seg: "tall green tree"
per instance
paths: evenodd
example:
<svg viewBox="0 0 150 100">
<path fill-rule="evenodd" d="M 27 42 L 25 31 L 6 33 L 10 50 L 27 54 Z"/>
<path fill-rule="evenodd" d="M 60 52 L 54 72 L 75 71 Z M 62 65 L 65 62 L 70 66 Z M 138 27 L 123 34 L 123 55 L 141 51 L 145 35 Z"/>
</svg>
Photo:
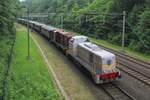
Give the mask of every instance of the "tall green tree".
<svg viewBox="0 0 150 100">
<path fill-rule="evenodd" d="M 50 17 L 51 22 L 54 21 L 59 24 L 60 20 L 58 19 L 60 15 L 59 13 L 61 12 L 65 13 L 64 16 L 64 24 L 66 21 L 65 28 L 71 29 L 78 32 L 98 38 L 103 39 L 115 44 L 120 45 L 121 41 L 122 25 L 122 15 L 118 16 L 111 16 L 110 14 L 114 13 L 118 13 L 122 14 L 123 11 L 126 11 L 127 15 L 126 16 L 127 20 L 126 23 L 125 46 L 130 47 L 130 48 L 141 52 L 150 54 L 150 51 L 148 47 L 150 47 L 149 38 L 149 22 L 148 24 L 150 18 L 149 14 L 150 10 L 149 11 L 150 5 L 150 0 L 27 0 L 27 1 L 33 2 L 29 4 L 32 12 L 56 12 L 58 13 L 54 17 Z M 92 13 L 90 12 L 97 13 L 97 15 L 92 15 L 88 16 L 90 20 L 91 21 L 87 21 L 85 16 L 84 14 L 88 13 Z M 148 46 L 143 46 L 146 45 Z"/>
</svg>

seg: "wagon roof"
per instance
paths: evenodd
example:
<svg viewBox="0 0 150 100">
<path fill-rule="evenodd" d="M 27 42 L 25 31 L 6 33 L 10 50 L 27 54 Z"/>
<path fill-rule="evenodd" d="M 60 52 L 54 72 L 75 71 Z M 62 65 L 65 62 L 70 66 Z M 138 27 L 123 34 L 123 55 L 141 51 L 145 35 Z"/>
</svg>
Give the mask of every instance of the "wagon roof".
<svg viewBox="0 0 150 100">
<path fill-rule="evenodd" d="M 55 32 L 64 32 L 64 29 L 56 29 Z"/>
<path fill-rule="evenodd" d="M 74 33 L 73 32 L 69 32 L 62 30 L 58 30 L 60 31 L 55 31 L 60 34 L 70 36 L 68 35 L 74 36 Z"/>
<path fill-rule="evenodd" d="M 55 30 L 56 28 L 52 26 L 48 25 L 43 25 L 42 27 L 47 30 L 52 31 L 50 30 Z"/>
<path fill-rule="evenodd" d="M 37 25 L 43 26 L 45 25 L 39 22 L 32 21 L 32 23 L 36 24 Z"/>
</svg>

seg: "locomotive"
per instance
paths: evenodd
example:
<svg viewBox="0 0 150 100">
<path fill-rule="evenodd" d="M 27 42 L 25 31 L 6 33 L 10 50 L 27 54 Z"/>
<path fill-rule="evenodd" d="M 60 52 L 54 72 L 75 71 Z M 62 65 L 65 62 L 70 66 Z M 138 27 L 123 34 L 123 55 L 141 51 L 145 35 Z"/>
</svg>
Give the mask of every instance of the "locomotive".
<svg viewBox="0 0 150 100">
<path fill-rule="evenodd" d="M 48 25 L 43 24 L 38 22 L 25 20 L 26 19 L 18 19 L 18 22 L 24 25 L 29 25 L 30 28 L 36 31 L 42 35 L 46 38 L 51 42 L 55 44 L 56 44 L 56 46 L 62 49 L 65 53 L 65 54 L 70 56 L 76 61 L 79 63 L 90 72 L 95 83 L 98 84 L 106 83 L 111 82 L 116 80 L 121 79 L 121 74 L 119 70 L 117 69 L 118 65 L 116 57 L 113 53 L 107 51 L 102 49 L 97 45 L 91 42 L 87 36 L 81 36 L 83 35 L 78 36 L 71 32 L 66 31 L 63 29 L 56 28 Z"/>
</svg>

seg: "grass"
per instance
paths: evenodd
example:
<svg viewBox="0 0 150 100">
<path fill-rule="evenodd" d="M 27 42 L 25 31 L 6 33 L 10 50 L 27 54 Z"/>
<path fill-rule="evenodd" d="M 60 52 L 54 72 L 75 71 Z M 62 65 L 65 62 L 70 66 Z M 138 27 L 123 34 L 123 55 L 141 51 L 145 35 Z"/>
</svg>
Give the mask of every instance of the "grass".
<svg viewBox="0 0 150 100">
<path fill-rule="evenodd" d="M 125 52 L 126 54 L 139 59 L 142 60 L 149 62 L 150 62 L 150 55 L 148 55 L 138 52 L 135 51 L 130 49 L 130 48 L 125 47 Z M 105 47 L 110 48 L 117 51 L 121 51 L 121 46 L 119 46 L 115 45 L 103 40 L 92 38 L 90 38 L 92 41 Z"/>
<path fill-rule="evenodd" d="M 52 80 L 51 73 L 49 73 L 47 65 L 45 64 L 41 54 L 40 53 L 40 52 L 32 40 L 31 41 L 31 60 L 27 60 L 27 39 L 26 28 L 22 27 L 22 26 L 17 24 L 17 34 L 16 41 L 15 45 L 14 50 L 13 60 L 9 75 L 8 80 L 8 84 L 7 89 L 8 87 L 7 95 L 7 99 L 12 100 L 59 100 L 60 98 L 60 96 L 54 83 Z"/>
</svg>

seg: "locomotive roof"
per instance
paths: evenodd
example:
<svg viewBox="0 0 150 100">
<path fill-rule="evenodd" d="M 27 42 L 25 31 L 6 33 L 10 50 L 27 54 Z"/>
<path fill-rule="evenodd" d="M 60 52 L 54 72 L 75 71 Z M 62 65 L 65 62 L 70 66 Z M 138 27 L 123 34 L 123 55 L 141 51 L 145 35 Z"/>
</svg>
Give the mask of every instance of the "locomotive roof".
<svg viewBox="0 0 150 100">
<path fill-rule="evenodd" d="M 110 57 L 114 57 L 116 56 L 112 53 L 102 49 L 98 46 L 97 45 L 90 42 L 83 42 L 85 43 L 81 43 L 78 45 L 93 53 L 96 55 L 97 55 L 103 58 L 108 58 L 109 60 Z"/>
<path fill-rule="evenodd" d="M 75 39 L 79 39 L 83 38 L 88 39 L 88 37 L 81 35 L 80 36 L 76 36 L 72 37 Z"/>
</svg>

